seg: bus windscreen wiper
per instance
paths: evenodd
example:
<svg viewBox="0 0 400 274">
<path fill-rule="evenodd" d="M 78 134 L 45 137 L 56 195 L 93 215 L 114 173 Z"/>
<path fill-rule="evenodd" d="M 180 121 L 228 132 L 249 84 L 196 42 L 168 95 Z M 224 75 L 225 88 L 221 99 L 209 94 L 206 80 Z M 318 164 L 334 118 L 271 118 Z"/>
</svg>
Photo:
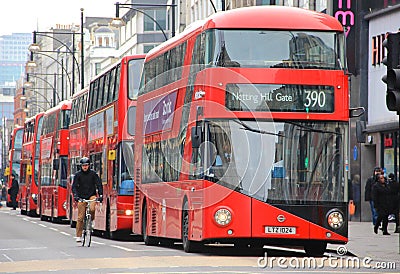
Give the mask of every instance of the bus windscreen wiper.
<svg viewBox="0 0 400 274">
<path fill-rule="evenodd" d="M 255 129 L 249 126 L 242 121 L 237 119 L 234 119 L 233 121 L 243 126 L 244 128 L 242 129 L 257 133 L 262 134 L 271 135 L 281 137 L 285 137 L 285 135 L 279 133 L 271 132 L 266 131 L 258 129 Z"/>
</svg>

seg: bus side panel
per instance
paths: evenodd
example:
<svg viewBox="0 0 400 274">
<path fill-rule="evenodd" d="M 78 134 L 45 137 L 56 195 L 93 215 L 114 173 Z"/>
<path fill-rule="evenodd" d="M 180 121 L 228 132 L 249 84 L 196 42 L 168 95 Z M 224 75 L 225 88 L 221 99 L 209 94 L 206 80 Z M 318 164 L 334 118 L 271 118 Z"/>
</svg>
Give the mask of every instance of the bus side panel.
<svg viewBox="0 0 400 274">
<path fill-rule="evenodd" d="M 56 196 L 55 197 L 55 208 L 54 217 L 63 218 L 67 217 L 66 216 L 67 195 L 67 192 L 66 188 L 58 187 L 58 192 Z"/>
</svg>

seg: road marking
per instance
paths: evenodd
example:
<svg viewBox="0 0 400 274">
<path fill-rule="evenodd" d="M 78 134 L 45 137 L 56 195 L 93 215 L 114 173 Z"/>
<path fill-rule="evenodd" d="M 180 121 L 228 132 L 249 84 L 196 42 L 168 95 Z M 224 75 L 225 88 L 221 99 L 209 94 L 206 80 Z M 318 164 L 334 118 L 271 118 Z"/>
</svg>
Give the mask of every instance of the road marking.
<svg viewBox="0 0 400 274">
<path fill-rule="evenodd" d="M 40 223 L 37 225 L 44 227 L 48 227 L 46 225 Z"/>
<path fill-rule="evenodd" d="M 66 256 L 70 257 L 73 256 L 63 251 L 61 251 L 61 255 L 62 254 Z"/>
<path fill-rule="evenodd" d="M 61 231 L 60 233 L 67 236 L 72 236 L 72 235 L 66 232 Z"/>
<path fill-rule="evenodd" d="M 4 248 L 0 249 L 0 251 L 9 251 L 24 250 L 34 250 L 41 249 L 45 249 L 48 247 L 24 247 L 20 248 Z"/>
<path fill-rule="evenodd" d="M 11 262 L 13 262 L 13 261 L 10 257 L 5 254 L 2 255 Z"/>
<path fill-rule="evenodd" d="M 153 262 L 157 261 L 157 269 L 165 269 L 171 266 L 188 267 L 208 267 L 216 264 L 222 267 L 250 267 L 256 265 L 256 258 L 247 257 L 243 258 L 231 257 L 226 257 L 222 258 L 218 257 L 214 258 L 208 257 L 200 257 L 195 255 L 193 256 L 185 256 L 185 258 L 174 258 L 170 256 L 149 256 L 118 258 L 95 258 L 75 259 L 73 258 L 53 260 L 42 260 L 38 262 L 28 261 L 5 262 L 1 264 L 1 272 L 20 272 L 24 273 L 35 272 L 41 273 L 48 272 L 50 268 L 53 271 L 73 272 L 77 270 L 104 269 L 116 268 L 117 269 L 135 269 L 138 267 L 145 269 L 153 270 L 155 266 Z M 233 271 L 233 273 L 238 273 L 237 271 Z"/>
<path fill-rule="evenodd" d="M 105 243 L 94 241 L 92 239 L 91 243 L 94 243 L 100 245 L 105 245 Z"/>
<path fill-rule="evenodd" d="M 59 231 L 57 228 L 49 227 L 49 229 L 57 232 L 58 231 Z"/>
<path fill-rule="evenodd" d="M 128 248 L 120 246 L 115 245 L 111 245 L 109 246 L 113 247 L 127 251 L 133 251 L 133 249 Z"/>
</svg>

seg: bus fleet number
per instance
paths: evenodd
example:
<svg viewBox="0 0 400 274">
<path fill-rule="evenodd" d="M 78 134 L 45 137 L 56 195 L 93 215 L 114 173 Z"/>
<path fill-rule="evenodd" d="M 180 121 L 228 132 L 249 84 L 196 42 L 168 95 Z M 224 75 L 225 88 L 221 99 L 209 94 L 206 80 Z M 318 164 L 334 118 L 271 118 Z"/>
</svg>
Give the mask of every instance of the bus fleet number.
<svg viewBox="0 0 400 274">
<path fill-rule="evenodd" d="M 318 105 L 318 107 L 322 108 L 325 106 L 326 102 L 326 96 L 324 92 L 322 91 L 318 91 L 314 90 L 310 91 L 311 90 L 306 90 L 305 93 L 306 96 L 304 106 L 307 107 L 316 107 L 314 106 Z"/>
</svg>

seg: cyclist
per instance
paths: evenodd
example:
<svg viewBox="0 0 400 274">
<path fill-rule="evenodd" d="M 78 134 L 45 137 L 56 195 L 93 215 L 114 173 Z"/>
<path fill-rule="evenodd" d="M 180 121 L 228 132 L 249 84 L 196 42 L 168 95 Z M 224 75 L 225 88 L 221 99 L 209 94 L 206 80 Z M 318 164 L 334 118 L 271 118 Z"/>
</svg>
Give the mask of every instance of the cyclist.
<svg viewBox="0 0 400 274">
<path fill-rule="evenodd" d="M 81 170 L 76 173 L 73 180 L 72 189 L 75 201 L 78 202 L 78 217 L 76 227 L 76 242 L 82 242 L 83 222 L 85 215 L 86 206 L 86 202 L 81 202 L 80 199 L 84 199 L 91 200 L 96 199 L 96 189 L 99 196 L 97 199 L 101 203 L 103 199 L 103 189 L 101 181 L 99 177 L 96 172 L 90 169 L 90 159 L 86 157 L 82 157 L 80 161 L 81 166 Z M 95 203 L 92 203 L 90 206 L 91 215 L 93 221 L 95 217 Z"/>
</svg>

